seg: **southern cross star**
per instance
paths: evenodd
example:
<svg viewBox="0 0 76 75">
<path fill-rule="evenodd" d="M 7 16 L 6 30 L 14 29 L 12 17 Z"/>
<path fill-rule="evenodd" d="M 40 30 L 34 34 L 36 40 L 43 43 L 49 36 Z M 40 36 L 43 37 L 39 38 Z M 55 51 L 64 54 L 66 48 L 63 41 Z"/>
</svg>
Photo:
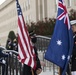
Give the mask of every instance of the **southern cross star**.
<svg viewBox="0 0 76 75">
<path fill-rule="evenodd" d="M 69 54 L 67 59 L 69 60 L 70 59 L 70 55 Z"/>
<path fill-rule="evenodd" d="M 62 44 L 61 40 L 57 40 L 57 44 L 60 45 Z"/>
<path fill-rule="evenodd" d="M 62 55 L 62 60 L 65 60 L 66 56 L 65 58 L 65 55 Z"/>
</svg>

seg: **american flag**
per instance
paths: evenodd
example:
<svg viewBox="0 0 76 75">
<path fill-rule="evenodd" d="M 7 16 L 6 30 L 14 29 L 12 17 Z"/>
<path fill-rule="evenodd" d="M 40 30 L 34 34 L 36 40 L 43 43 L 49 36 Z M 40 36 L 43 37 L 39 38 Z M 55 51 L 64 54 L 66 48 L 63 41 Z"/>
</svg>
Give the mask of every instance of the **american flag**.
<svg viewBox="0 0 76 75">
<path fill-rule="evenodd" d="M 45 54 L 45 59 L 47 59 L 47 60 L 52 62 L 62 68 L 62 74 L 60 75 L 65 75 L 65 74 L 67 67 L 68 64 L 72 53 L 73 47 L 73 36 L 72 29 L 71 28 L 69 19 L 66 7 L 63 0 L 58 0 L 58 10 L 56 22 L 54 30 L 54 32 L 50 41 L 50 43 L 47 50 Z"/>
<path fill-rule="evenodd" d="M 27 27 L 25 23 L 24 19 L 20 5 L 18 1 L 19 0 L 16 0 L 17 7 L 18 19 L 18 48 L 19 56 L 19 60 L 23 63 L 33 68 L 34 70 L 36 67 L 35 58 L 35 54 L 34 49 L 32 45 L 31 39 L 28 32 Z"/>
</svg>

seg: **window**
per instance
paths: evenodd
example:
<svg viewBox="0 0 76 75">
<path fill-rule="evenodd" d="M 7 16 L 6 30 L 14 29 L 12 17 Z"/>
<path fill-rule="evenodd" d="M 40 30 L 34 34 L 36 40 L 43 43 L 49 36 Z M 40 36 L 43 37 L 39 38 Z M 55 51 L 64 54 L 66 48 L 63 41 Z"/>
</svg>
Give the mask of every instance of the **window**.
<svg viewBox="0 0 76 75">
<path fill-rule="evenodd" d="M 71 5 L 71 0 L 67 0 L 67 6 L 70 7 Z"/>
<path fill-rule="evenodd" d="M 28 9 L 28 5 L 27 0 L 25 4 L 26 6 L 26 11 Z"/>
<path fill-rule="evenodd" d="M 30 0 L 28 0 L 28 7 L 30 10 Z"/>
<path fill-rule="evenodd" d="M 57 11 L 58 7 L 58 0 L 55 0 L 55 13 Z"/>
<path fill-rule="evenodd" d="M 24 6 L 22 8 L 24 12 L 25 10 L 25 1 L 22 5 Z"/>
<path fill-rule="evenodd" d="M 31 15 L 29 15 L 29 22 L 31 22 Z"/>
<path fill-rule="evenodd" d="M 27 15 L 25 19 L 26 23 L 28 23 L 29 19 L 28 21 L 28 17 Z"/>
<path fill-rule="evenodd" d="M 74 0 L 74 4 L 76 7 L 76 0 Z"/>
<path fill-rule="evenodd" d="M 27 0 L 26 3 L 26 10 L 30 9 L 30 0 Z"/>
</svg>

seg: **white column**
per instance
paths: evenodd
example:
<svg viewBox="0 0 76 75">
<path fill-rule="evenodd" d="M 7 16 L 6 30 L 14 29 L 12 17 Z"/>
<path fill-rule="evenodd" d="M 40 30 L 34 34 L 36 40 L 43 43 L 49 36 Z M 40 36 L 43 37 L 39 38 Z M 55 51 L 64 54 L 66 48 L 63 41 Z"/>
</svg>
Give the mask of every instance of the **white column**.
<svg viewBox="0 0 76 75">
<path fill-rule="evenodd" d="M 44 8 L 45 4 L 44 6 L 44 0 L 42 0 L 42 5 L 43 17 L 44 20 L 45 16 L 45 6 Z"/>
</svg>

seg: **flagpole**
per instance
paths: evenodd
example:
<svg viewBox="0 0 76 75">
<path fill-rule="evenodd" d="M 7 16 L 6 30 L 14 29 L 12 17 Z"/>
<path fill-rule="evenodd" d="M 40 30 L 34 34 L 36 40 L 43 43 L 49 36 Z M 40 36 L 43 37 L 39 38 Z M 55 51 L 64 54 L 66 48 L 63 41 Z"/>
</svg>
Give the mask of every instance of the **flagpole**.
<svg viewBox="0 0 76 75">
<path fill-rule="evenodd" d="M 59 75 L 63 74 L 62 73 L 62 70 L 59 66 Z"/>
<path fill-rule="evenodd" d="M 59 68 L 59 75 L 60 75 L 60 66 Z"/>
<path fill-rule="evenodd" d="M 32 68 L 31 69 L 32 75 L 34 75 L 34 72 Z"/>
<path fill-rule="evenodd" d="M 71 71 L 70 64 L 69 62 L 66 72 L 66 74 L 71 75 Z M 62 75 L 62 70 L 59 66 L 59 75 Z"/>
</svg>

